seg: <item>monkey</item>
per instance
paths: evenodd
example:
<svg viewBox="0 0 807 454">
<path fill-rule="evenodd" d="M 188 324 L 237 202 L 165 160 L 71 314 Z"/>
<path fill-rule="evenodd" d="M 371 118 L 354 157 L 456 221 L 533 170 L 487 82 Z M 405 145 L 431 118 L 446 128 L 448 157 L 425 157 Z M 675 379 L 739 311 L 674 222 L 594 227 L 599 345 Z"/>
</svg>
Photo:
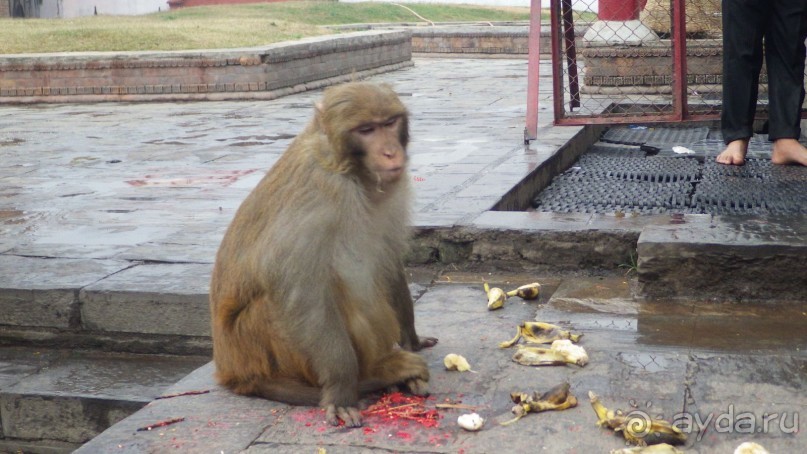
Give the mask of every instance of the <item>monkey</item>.
<svg viewBox="0 0 807 454">
<path fill-rule="evenodd" d="M 409 112 L 389 85 L 364 82 L 352 82 L 326 89 L 320 102 L 316 103 L 313 118 L 242 203 L 226 231 L 216 255 L 210 286 L 210 297 L 213 355 L 218 383 L 236 393 L 297 405 L 322 406 L 329 424 L 357 427 L 362 423 L 357 401 L 369 393 L 403 386 L 416 395 L 428 395 L 429 372 L 425 360 L 414 352 L 437 343 L 436 337 L 419 337 L 415 331 L 413 301 L 405 278 L 404 257 L 408 248 L 410 191 L 408 173 Z"/>
</svg>

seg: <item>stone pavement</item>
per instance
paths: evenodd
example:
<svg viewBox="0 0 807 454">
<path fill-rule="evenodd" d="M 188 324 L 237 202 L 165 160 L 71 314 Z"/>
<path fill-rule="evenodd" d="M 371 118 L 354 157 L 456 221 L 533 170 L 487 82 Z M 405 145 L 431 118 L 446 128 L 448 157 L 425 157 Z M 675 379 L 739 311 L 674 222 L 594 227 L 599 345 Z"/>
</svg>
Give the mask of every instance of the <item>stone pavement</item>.
<svg viewBox="0 0 807 454">
<path fill-rule="evenodd" d="M 549 69 L 543 66 L 540 140 L 522 145 L 525 106 L 526 60 L 418 59 L 413 68 L 373 77 L 393 84 L 412 113 L 411 174 L 416 193 L 414 218 L 428 256 L 440 258 L 441 264 L 411 269 L 419 331 L 441 338 L 437 347 L 423 352 L 432 372 L 433 403 L 449 402 L 471 407 L 489 420 L 481 433 L 465 433 L 454 424 L 460 408 L 442 409 L 439 428 L 368 420 L 365 428 L 350 430 L 323 426 L 320 411 L 234 396 L 213 385 L 208 364 L 161 394 L 211 391 L 155 401 L 84 446 L 80 452 L 316 452 L 406 451 L 411 452 L 489 452 L 502 449 L 566 452 L 606 451 L 624 446 L 620 438 L 598 429 L 586 397 L 589 390 L 599 393 L 607 406 L 669 417 L 680 413 L 698 421 L 701 429 L 691 434 L 687 452 L 730 452 L 743 439 L 756 439 L 773 452 L 794 452 L 807 441 L 795 418 L 807 405 L 801 394 L 807 382 L 803 301 L 760 306 L 706 304 L 705 299 L 649 303 L 635 298 L 633 275 L 624 278 L 628 258 L 644 230 L 658 225 L 671 237 L 682 218 L 545 214 L 489 210 L 500 205 L 517 205 L 531 193 L 524 180 L 536 186 L 573 161 L 575 141 L 591 143 L 597 132 L 575 127 L 551 128 Z M 209 350 L 206 295 L 210 268 L 218 243 L 237 206 L 309 119 L 319 91 L 267 101 L 146 104 L 3 106 L 0 115 L 0 336 L 4 343 L 81 348 L 101 347 L 135 353 L 206 354 Z M 519 322 L 536 318 L 580 331 L 592 361 L 586 367 L 531 368 L 515 364 L 497 342 L 511 338 Z M 542 391 L 567 380 L 581 405 L 564 412 L 537 414 L 505 427 L 497 424 L 509 418 L 510 391 Z M 501 311 L 486 311 L 482 280 L 509 288 L 536 280 L 545 284 L 541 301 L 525 303 L 513 298 Z M 0 388 L 4 437 L 12 436 L 13 403 L 3 393 L 34 376 L 13 374 Z M 441 359 L 451 351 L 468 357 L 475 373 L 444 372 Z M 688 215 L 682 219 L 692 237 L 720 220 Z M 136 429 L 180 417 L 184 420 L 148 432 Z M 762 427 L 764 413 L 778 416 Z M 745 246 L 754 235 L 736 235 Z"/>
</svg>

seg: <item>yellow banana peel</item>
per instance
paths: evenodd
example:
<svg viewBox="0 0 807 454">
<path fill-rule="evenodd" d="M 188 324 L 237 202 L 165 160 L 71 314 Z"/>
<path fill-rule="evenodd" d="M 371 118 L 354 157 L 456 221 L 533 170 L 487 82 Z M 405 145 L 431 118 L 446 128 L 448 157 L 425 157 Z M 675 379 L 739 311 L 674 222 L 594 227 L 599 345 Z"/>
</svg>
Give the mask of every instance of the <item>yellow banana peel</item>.
<svg viewBox="0 0 807 454">
<path fill-rule="evenodd" d="M 518 392 L 511 393 L 511 399 L 516 405 L 512 408 L 511 412 L 515 415 L 514 419 L 501 423 L 501 425 L 508 425 L 518 420 L 529 413 L 534 413 L 546 411 L 558 411 L 568 409 L 576 406 L 578 402 L 575 396 L 570 393 L 570 385 L 567 383 L 563 383 L 554 387 L 540 396 L 535 392 L 531 394 Z"/>
<path fill-rule="evenodd" d="M 633 447 L 614 450 L 610 450 L 610 454 L 684 454 L 684 452 L 669 444 L 664 443 L 643 447 Z"/>
<path fill-rule="evenodd" d="M 493 310 L 501 308 L 504 304 L 507 298 L 506 293 L 500 288 L 495 287 L 491 288 L 487 283 L 484 283 L 483 286 L 488 298 L 488 305 L 487 303 L 488 310 Z"/>
<path fill-rule="evenodd" d="M 543 322 L 534 322 L 528 321 L 520 324 L 517 328 L 517 332 L 515 337 L 509 341 L 503 342 L 499 344 L 500 348 L 508 348 L 517 343 L 519 339 L 524 338 L 525 342 L 535 344 L 548 344 L 558 340 L 568 339 L 575 343 L 579 341 L 583 334 L 574 334 L 555 325 Z"/>
<path fill-rule="evenodd" d="M 626 441 L 634 445 L 642 447 L 650 445 L 663 444 L 676 445 L 685 443 L 687 438 L 685 433 L 666 420 L 650 418 L 645 412 L 631 412 L 625 415 L 619 410 L 613 411 L 606 408 L 601 402 L 598 395 L 589 390 L 589 399 L 598 419 L 597 425 L 601 427 L 605 426 L 617 432 L 621 432 Z"/>
<path fill-rule="evenodd" d="M 554 342 L 550 348 L 536 347 L 519 345 L 517 350 L 513 355 L 512 360 L 520 364 L 530 366 L 552 366 L 557 365 L 572 364 L 580 366 L 585 366 L 589 360 L 588 356 L 583 347 L 574 345 L 568 340 L 560 340 Z"/>
<path fill-rule="evenodd" d="M 509 297 L 517 296 L 523 299 L 528 300 L 532 300 L 536 299 L 540 296 L 541 284 L 536 282 L 537 283 L 533 283 L 521 286 L 516 289 L 506 292 L 506 296 Z"/>
</svg>

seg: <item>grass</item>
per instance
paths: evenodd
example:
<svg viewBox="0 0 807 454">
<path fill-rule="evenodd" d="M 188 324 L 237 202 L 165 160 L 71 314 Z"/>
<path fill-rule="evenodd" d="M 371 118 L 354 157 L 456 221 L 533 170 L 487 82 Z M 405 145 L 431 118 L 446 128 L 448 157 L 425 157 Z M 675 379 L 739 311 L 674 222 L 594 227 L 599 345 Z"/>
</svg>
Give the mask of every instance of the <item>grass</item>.
<svg viewBox="0 0 807 454">
<path fill-rule="evenodd" d="M 422 22 L 416 15 L 402 7 L 387 3 L 343 3 L 331 1 L 289 2 L 264 3 L 186 8 L 140 16 L 93 16 L 70 19 L 0 19 L 0 54 L 96 51 L 173 50 L 250 47 L 336 32 L 323 26 L 357 23 Z M 529 20 L 529 8 L 502 7 L 498 8 L 466 5 L 428 4 L 405 4 L 425 19 L 435 22 L 478 21 L 504 21 Z"/>
<path fill-rule="evenodd" d="M 638 272 L 638 256 L 631 252 L 627 263 L 623 263 L 618 265 L 618 267 L 626 269 L 625 275 L 627 276 L 634 272 L 634 274 Z"/>
</svg>

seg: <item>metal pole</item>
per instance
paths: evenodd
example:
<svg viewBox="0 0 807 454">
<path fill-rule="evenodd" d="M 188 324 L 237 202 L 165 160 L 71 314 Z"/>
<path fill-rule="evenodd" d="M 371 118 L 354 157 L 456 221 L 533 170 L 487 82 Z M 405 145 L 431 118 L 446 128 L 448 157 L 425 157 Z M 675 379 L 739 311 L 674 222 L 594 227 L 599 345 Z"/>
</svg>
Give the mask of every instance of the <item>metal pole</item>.
<svg viewBox="0 0 807 454">
<path fill-rule="evenodd" d="M 530 13 L 530 21 L 528 37 L 528 54 L 527 101 L 526 124 L 524 136 L 525 143 L 529 141 L 537 139 L 539 90 L 540 39 L 541 17 L 541 0 L 531 0 Z"/>
<path fill-rule="evenodd" d="M 686 17 L 685 4 L 684 0 L 673 0 L 673 24 L 672 42 L 673 48 L 673 110 L 679 121 L 687 120 L 689 110 L 687 92 L 687 65 L 686 42 Z"/>
<path fill-rule="evenodd" d="M 569 110 L 580 107 L 580 94 L 577 63 L 575 35 L 573 12 L 571 0 L 561 0 L 562 15 L 562 19 L 564 31 L 564 46 L 566 57 L 569 83 L 570 99 Z"/>
</svg>

